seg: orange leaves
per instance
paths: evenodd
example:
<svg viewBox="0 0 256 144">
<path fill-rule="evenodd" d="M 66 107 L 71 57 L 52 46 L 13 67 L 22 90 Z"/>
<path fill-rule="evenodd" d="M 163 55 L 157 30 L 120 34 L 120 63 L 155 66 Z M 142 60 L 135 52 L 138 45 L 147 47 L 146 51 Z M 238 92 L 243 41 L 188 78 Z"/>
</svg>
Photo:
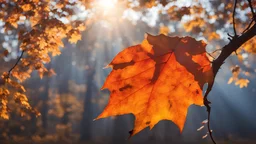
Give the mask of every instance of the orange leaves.
<svg viewBox="0 0 256 144">
<path fill-rule="evenodd" d="M 75 43 L 79 40 L 81 40 L 81 35 L 79 31 L 77 30 L 71 30 L 69 33 L 69 39 L 68 39 L 70 43 Z"/>
<path fill-rule="evenodd" d="M 37 70 L 40 78 L 42 78 L 47 75 L 50 76 L 56 73 L 52 70 L 48 71 L 44 66 L 51 61 L 51 57 L 61 54 L 59 47 L 64 47 L 62 40 L 68 38 L 71 43 L 75 43 L 79 40 L 81 40 L 81 36 L 80 31 L 86 30 L 83 20 L 72 19 L 72 15 L 76 14 L 75 10 L 77 5 L 81 2 L 71 2 L 67 0 L 52 3 L 51 1 L 45 1 L 41 2 L 38 0 L 33 0 L 31 1 L 5 1 L 0 4 L 0 19 L 3 23 L 2 30 L 8 35 L 12 35 L 18 43 L 17 47 L 19 50 L 16 64 L 8 72 L 3 74 L 3 82 L 5 82 L 3 86 L 8 89 L 13 87 L 18 92 L 13 94 L 15 98 L 16 103 L 28 109 L 28 105 L 25 95 L 21 92 L 25 92 L 25 88 L 20 83 L 29 78 L 34 70 Z M 6 50 L 0 56 L 8 57 L 10 53 Z M 3 100 L 0 96 L 0 101 Z"/>
<path fill-rule="evenodd" d="M 17 91 L 14 95 L 15 102 L 23 106 L 27 109 L 32 109 L 32 108 L 28 102 L 28 100 L 25 94 L 23 94 L 18 92 Z"/>
<path fill-rule="evenodd" d="M 171 31 L 170 30 L 167 26 L 161 26 L 160 25 L 159 34 L 169 35 L 167 34 Z"/>
<path fill-rule="evenodd" d="M 249 82 L 249 80 L 247 79 L 240 79 L 236 81 L 235 84 L 235 85 L 239 85 L 240 88 L 247 87 Z"/>
<path fill-rule="evenodd" d="M 213 32 L 209 34 L 209 38 L 208 39 L 209 41 L 215 39 L 220 39 L 220 35 L 218 33 L 214 32 Z"/>
<path fill-rule="evenodd" d="M 22 10 L 25 12 L 32 10 L 32 5 L 28 3 L 29 4 L 25 4 L 21 6 Z"/>
<path fill-rule="evenodd" d="M 155 124 L 162 120 L 172 120 L 179 128 L 182 132 L 185 123 L 188 107 L 193 104 L 201 106 L 203 105 L 203 101 L 202 88 L 205 83 L 212 83 L 213 78 L 211 64 L 206 55 L 205 48 L 206 44 L 201 41 L 197 41 L 190 37 L 185 37 L 181 38 L 177 37 L 168 37 L 163 35 L 155 36 L 148 35 L 146 40 L 144 40 L 142 44 L 126 48 L 115 57 L 109 65 L 113 69 L 107 78 L 102 88 L 103 89 L 108 88 L 111 93 L 109 102 L 103 112 L 99 115 L 97 119 L 104 118 L 110 116 L 120 115 L 132 113 L 136 116 L 134 128 L 131 132 L 131 136 L 135 134 L 147 127 L 153 128 Z"/>
<path fill-rule="evenodd" d="M 7 103 L 8 105 L 8 97 L 10 94 L 9 90 L 8 90 L 5 88 L 0 88 L 0 100 L 1 98 L 0 105 L 1 105 L 0 110 L 0 118 L 7 119 L 9 119 L 8 110 Z"/>
<path fill-rule="evenodd" d="M 195 17 L 193 20 L 188 22 L 183 25 L 186 31 L 189 32 L 193 30 L 194 29 L 199 29 L 204 26 L 205 26 L 206 23 L 204 19 L 199 17 Z M 200 29 L 199 31 L 201 31 Z"/>
<path fill-rule="evenodd" d="M 228 84 L 230 84 L 234 82 L 236 86 L 239 86 L 241 88 L 247 87 L 250 81 L 248 79 L 242 78 L 241 78 L 240 74 L 242 70 L 240 68 L 237 64 L 236 66 L 235 66 L 231 68 L 232 72 L 232 77 L 229 78 Z"/>
<path fill-rule="evenodd" d="M 169 15 L 171 20 L 177 20 L 177 21 L 181 20 L 184 15 L 189 15 L 190 13 L 190 8 L 188 7 L 179 7 L 175 5 L 173 6 L 172 6 L 167 10 L 169 11 L 167 11 Z"/>
<path fill-rule="evenodd" d="M 243 50 L 247 51 L 246 52 L 255 54 L 256 52 L 256 38 L 252 38 L 252 39 L 248 41 L 242 45 Z"/>
<path fill-rule="evenodd" d="M 18 14 L 14 14 L 9 17 L 7 17 L 9 18 L 5 21 L 9 23 L 14 27 L 17 28 L 18 26 L 17 22 L 18 22 L 20 15 Z"/>
</svg>

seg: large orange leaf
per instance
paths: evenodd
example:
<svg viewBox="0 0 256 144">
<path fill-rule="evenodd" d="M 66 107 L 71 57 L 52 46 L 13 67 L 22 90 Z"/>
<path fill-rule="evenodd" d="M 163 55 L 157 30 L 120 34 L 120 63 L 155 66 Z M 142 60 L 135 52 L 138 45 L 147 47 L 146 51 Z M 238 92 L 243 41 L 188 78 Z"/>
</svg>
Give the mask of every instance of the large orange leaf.
<svg viewBox="0 0 256 144">
<path fill-rule="evenodd" d="M 197 41 L 193 38 L 189 37 L 168 37 L 163 35 L 155 36 L 148 35 L 146 40 L 143 41 L 142 44 L 126 48 L 117 55 L 109 65 L 113 69 L 107 78 L 102 88 L 103 89 L 108 88 L 111 93 L 109 102 L 104 110 L 96 119 L 104 118 L 110 116 L 127 114 L 131 113 L 135 115 L 135 123 L 134 128 L 131 132 L 132 136 L 148 126 L 151 128 L 161 120 L 172 120 L 179 128 L 181 132 L 183 129 L 188 109 L 188 107 L 193 104 L 203 106 L 203 99 L 202 88 L 205 83 L 212 83 L 213 76 L 212 71 L 211 64 L 206 55 L 205 46 L 207 45 L 202 41 Z"/>
</svg>

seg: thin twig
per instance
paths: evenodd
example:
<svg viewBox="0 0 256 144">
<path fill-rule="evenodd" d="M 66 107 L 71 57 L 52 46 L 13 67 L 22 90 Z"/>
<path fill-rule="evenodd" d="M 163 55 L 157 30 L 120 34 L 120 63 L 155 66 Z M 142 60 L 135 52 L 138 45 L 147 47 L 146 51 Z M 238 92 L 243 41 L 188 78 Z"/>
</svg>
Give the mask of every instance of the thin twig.
<svg viewBox="0 0 256 144">
<path fill-rule="evenodd" d="M 235 2 L 233 10 L 233 27 L 234 33 L 234 37 L 237 37 L 236 29 L 235 24 L 235 18 L 236 10 L 237 0 L 235 0 Z"/>
<path fill-rule="evenodd" d="M 216 53 L 217 51 L 221 51 L 223 49 L 221 48 L 219 49 L 217 49 L 210 53 L 207 52 L 208 55 L 212 58 L 213 58 L 214 61 L 215 59 L 215 58 L 212 54 Z"/>
<path fill-rule="evenodd" d="M 253 17 L 252 20 L 253 18 L 256 22 L 255 16 L 256 17 L 255 13 L 253 9 L 253 7 L 251 1 L 252 0 L 247 0 L 249 4 L 250 9 Z"/>
<path fill-rule="evenodd" d="M 215 57 L 211 55 L 211 54 L 207 52 L 208 55 L 212 58 L 213 58 L 214 61 Z"/>
<path fill-rule="evenodd" d="M 247 27 L 242 33 L 245 33 L 251 26 L 254 21 L 256 22 L 256 15 L 253 9 L 253 7 L 251 1 L 252 0 L 247 0 L 252 14 L 252 20 L 251 21 Z"/>
<path fill-rule="evenodd" d="M 208 87 L 204 97 L 204 105 L 206 106 L 208 114 L 208 131 L 211 138 L 214 144 L 216 144 L 212 136 L 212 133 L 210 129 L 210 114 L 211 110 L 210 103 L 207 98 L 209 93 L 211 90 L 216 76 L 221 66 L 228 57 L 234 52 L 243 44 L 252 38 L 256 35 L 256 24 L 255 24 L 250 28 L 243 34 L 239 36 L 237 36 L 236 40 L 233 40 L 228 43 L 228 44 L 223 47 L 221 52 L 217 59 L 216 59 L 212 62 L 213 78 L 213 82 L 208 84 Z"/>
<path fill-rule="evenodd" d="M 15 64 L 8 72 L 8 77 L 9 77 L 12 71 L 18 64 L 21 59 L 22 58 L 25 51 L 23 49 L 22 52 L 18 59 L 17 60 Z"/>
<path fill-rule="evenodd" d="M 250 28 L 254 20 L 252 19 L 248 26 L 247 27 L 242 33 L 243 34 Z"/>
<path fill-rule="evenodd" d="M 213 143 L 216 144 L 216 143 L 212 135 L 212 132 L 210 128 L 210 119 L 211 107 L 210 106 L 211 102 L 207 99 L 208 95 L 212 89 L 214 82 L 214 78 L 211 84 L 210 82 L 208 85 L 208 87 L 204 97 L 204 105 L 206 106 L 208 114 L 208 121 L 207 126 L 208 132 Z"/>
<path fill-rule="evenodd" d="M 230 37 L 228 38 L 232 38 L 234 37 L 230 34 L 228 33 L 226 34 Z"/>
<path fill-rule="evenodd" d="M 220 54 L 219 57 L 212 62 L 213 74 L 213 79 L 211 83 L 208 83 L 208 87 L 204 97 L 204 105 L 206 106 L 208 114 L 208 122 L 207 126 L 208 128 L 208 132 L 213 143 L 216 144 L 216 143 L 213 138 L 211 129 L 210 128 L 210 119 L 211 109 L 210 105 L 211 103 L 207 98 L 213 86 L 215 78 L 221 66 L 224 62 L 226 59 L 226 58 L 230 56 L 232 52 L 234 52 L 244 43 L 249 40 L 256 35 L 256 24 L 255 24 L 251 27 L 249 26 L 248 30 L 243 34 L 239 36 L 237 35 L 235 25 L 235 12 L 237 1 L 238 0 L 235 0 L 234 8 L 233 13 L 233 27 L 235 36 L 232 38 L 236 38 L 236 40 L 232 40 L 226 45 L 221 49 L 223 49 Z"/>
<path fill-rule="evenodd" d="M 217 49 L 210 53 L 213 54 L 217 52 L 217 51 L 221 51 L 222 49 L 223 48 L 218 48 L 220 49 Z"/>
</svg>

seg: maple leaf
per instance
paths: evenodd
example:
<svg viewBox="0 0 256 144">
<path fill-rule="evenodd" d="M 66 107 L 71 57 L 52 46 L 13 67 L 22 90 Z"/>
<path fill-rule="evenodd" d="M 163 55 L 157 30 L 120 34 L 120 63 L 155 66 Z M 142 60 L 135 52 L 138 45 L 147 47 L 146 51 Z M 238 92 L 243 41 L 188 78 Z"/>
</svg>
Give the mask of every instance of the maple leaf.
<svg viewBox="0 0 256 144">
<path fill-rule="evenodd" d="M 240 88 L 247 87 L 249 82 L 249 80 L 247 79 L 240 79 L 236 81 L 235 85 L 239 85 Z"/>
<path fill-rule="evenodd" d="M 79 40 L 81 40 L 81 34 L 76 30 L 71 30 L 69 35 L 70 35 L 69 39 L 68 39 L 70 43 L 75 43 Z"/>
<path fill-rule="evenodd" d="M 207 57 L 205 49 L 206 44 L 202 41 L 197 41 L 193 38 L 189 37 L 169 37 L 162 34 L 157 36 L 148 35 L 146 40 L 143 41 L 142 44 L 126 48 L 115 57 L 109 65 L 113 70 L 106 79 L 102 89 L 108 88 L 111 93 L 109 102 L 104 110 L 96 119 L 104 118 L 110 116 L 120 115 L 132 113 L 136 116 L 134 127 L 134 129 L 130 132 L 131 136 L 137 133 L 148 126 L 152 129 L 160 120 L 171 120 L 179 127 L 181 133 L 182 132 L 189 106 L 193 104 L 203 106 L 203 99 L 202 88 L 205 83 L 212 83 L 213 77 L 211 63 Z"/>
</svg>

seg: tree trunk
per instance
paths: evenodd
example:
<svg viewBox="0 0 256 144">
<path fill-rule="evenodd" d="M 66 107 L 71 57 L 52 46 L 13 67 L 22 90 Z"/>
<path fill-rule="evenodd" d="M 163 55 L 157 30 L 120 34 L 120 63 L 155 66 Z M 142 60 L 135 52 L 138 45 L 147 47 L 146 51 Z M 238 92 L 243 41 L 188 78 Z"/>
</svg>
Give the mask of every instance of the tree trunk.
<svg viewBox="0 0 256 144">
<path fill-rule="evenodd" d="M 44 137 L 47 133 L 48 121 L 48 114 L 49 106 L 48 108 L 49 93 L 49 89 L 50 79 L 47 75 L 45 78 L 44 89 L 44 90 L 41 94 L 42 106 L 41 113 L 42 125 L 44 132 L 43 131 L 43 135 Z M 52 65 L 53 64 L 49 63 L 48 68 L 49 69 L 51 69 Z"/>
<path fill-rule="evenodd" d="M 93 110 L 92 109 L 92 105 L 91 101 L 93 93 L 93 83 L 95 71 L 95 66 L 90 66 L 88 71 L 87 74 L 87 81 L 86 86 L 87 84 L 87 90 L 85 96 L 84 103 L 84 107 L 82 120 L 81 127 L 81 135 L 80 140 L 83 141 L 91 140 L 91 127 Z"/>
</svg>

